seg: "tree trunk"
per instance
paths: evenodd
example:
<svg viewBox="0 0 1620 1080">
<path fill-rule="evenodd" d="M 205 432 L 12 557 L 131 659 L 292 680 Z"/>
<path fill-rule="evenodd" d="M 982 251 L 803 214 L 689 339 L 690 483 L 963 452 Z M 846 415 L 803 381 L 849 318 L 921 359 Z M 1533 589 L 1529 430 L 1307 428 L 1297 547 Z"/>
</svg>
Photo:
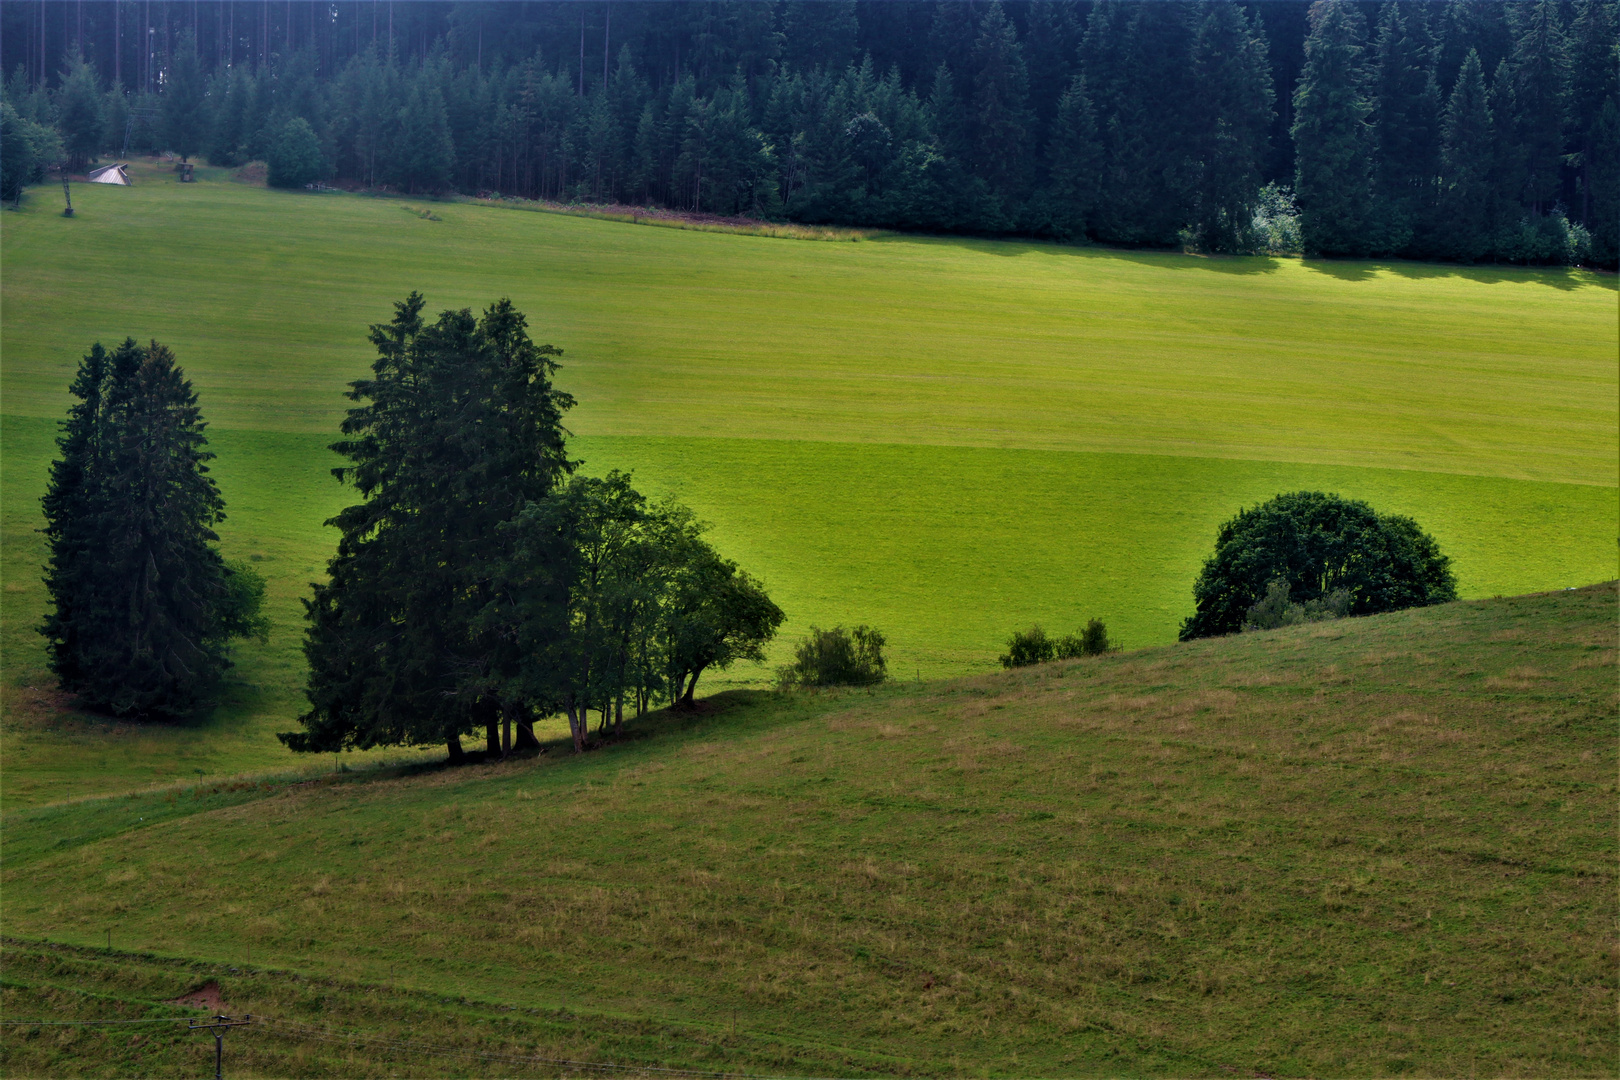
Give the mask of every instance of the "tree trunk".
<svg viewBox="0 0 1620 1080">
<path fill-rule="evenodd" d="M 459 733 L 452 732 L 447 738 L 448 754 L 449 763 L 453 765 L 463 764 L 465 760 L 465 755 L 460 742 Z"/>
<path fill-rule="evenodd" d="M 588 719 L 585 709 L 568 705 L 567 712 L 571 734 L 576 752 L 583 753 L 586 748 L 586 727 Z"/>
<path fill-rule="evenodd" d="M 499 726 L 496 717 L 492 716 L 486 720 L 486 754 L 492 758 L 499 758 L 502 754 L 502 749 Z"/>
<path fill-rule="evenodd" d="M 692 672 L 690 680 L 681 699 L 682 708 L 690 709 L 694 707 L 694 691 L 703 667 L 699 667 Z"/>
<path fill-rule="evenodd" d="M 614 733 L 616 738 L 622 736 L 622 725 L 624 710 L 624 690 L 621 683 L 616 703 L 614 725 Z"/>
<path fill-rule="evenodd" d="M 539 742 L 530 725 L 519 712 L 515 719 L 517 728 L 515 740 L 515 750 L 539 749 Z M 514 707 L 507 710 L 508 721 L 512 722 L 514 718 L 512 714 L 517 711 Z"/>
<path fill-rule="evenodd" d="M 510 753 L 512 749 L 512 722 L 509 710 L 502 709 L 502 757 Z"/>
</svg>

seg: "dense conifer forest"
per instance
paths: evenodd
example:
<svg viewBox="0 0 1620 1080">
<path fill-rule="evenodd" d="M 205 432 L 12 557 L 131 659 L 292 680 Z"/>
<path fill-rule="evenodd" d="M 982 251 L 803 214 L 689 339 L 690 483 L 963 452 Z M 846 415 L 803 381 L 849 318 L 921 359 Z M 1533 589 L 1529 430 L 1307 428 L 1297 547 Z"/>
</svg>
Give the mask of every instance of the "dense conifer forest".
<svg viewBox="0 0 1620 1080">
<path fill-rule="evenodd" d="M 8 138 L 54 128 L 72 168 L 109 154 L 166 150 L 226 165 L 268 160 L 272 181 L 661 206 L 695 212 L 947 232 L 1024 235 L 1118 245 L 1614 266 L 1620 242 L 1620 103 L 1617 99 L 1616 4 L 1601 0 L 1261 3 L 1006 2 L 450 2 L 11 3 L 3 6 Z"/>
</svg>

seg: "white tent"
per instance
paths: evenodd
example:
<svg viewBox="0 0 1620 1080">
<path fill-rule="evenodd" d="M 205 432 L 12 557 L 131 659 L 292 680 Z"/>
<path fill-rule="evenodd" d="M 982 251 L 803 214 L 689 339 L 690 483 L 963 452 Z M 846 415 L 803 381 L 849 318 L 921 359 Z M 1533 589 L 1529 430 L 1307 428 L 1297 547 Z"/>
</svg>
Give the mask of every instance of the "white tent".
<svg viewBox="0 0 1620 1080">
<path fill-rule="evenodd" d="M 131 186 L 132 182 L 124 164 L 111 164 L 91 171 L 88 175 L 89 182 L 124 186 Z"/>
</svg>

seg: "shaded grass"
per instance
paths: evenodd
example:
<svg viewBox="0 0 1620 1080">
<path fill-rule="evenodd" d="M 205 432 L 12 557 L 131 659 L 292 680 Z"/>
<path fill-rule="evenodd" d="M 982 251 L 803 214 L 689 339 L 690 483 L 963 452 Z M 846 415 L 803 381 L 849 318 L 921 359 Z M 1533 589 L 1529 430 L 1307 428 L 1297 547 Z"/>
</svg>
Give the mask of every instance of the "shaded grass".
<svg viewBox="0 0 1620 1080">
<path fill-rule="evenodd" d="M 786 696 L 735 691 L 699 717 L 649 717 L 632 741 L 603 751 L 344 786 L 281 787 L 57 851 L 42 847 L 5 871 L 5 925 L 12 936 L 92 947 L 110 925 L 120 947 L 233 967 L 245 961 L 349 985 L 333 1007 L 356 1009 L 375 984 L 468 1000 L 599 1016 L 606 1041 L 621 1021 L 722 1031 L 736 1009 L 741 1029 L 821 1052 L 886 1053 L 924 1074 L 1603 1075 L 1614 1061 L 1615 586 L 1469 603 L 1058 664 L 928 686 Z M 6 837 L 76 834 L 92 802 L 7 814 Z M 666 1062 L 701 1061 L 697 1047 L 674 1045 Z"/>
</svg>

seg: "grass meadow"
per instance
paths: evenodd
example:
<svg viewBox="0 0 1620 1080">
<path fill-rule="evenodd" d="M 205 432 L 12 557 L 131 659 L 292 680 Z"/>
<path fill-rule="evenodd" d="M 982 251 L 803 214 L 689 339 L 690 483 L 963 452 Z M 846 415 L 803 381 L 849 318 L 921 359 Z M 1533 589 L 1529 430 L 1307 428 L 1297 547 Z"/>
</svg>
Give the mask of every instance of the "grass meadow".
<svg viewBox="0 0 1620 1080">
<path fill-rule="evenodd" d="M 344 387 L 370 360 L 363 330 L 414 288 L 436 309 L 512 296 L 540 339 L 565 348 L 560 383 L 580 401 L 568 420 L 586 469 L 631 468 L 646 491 L 677 494 L 713 523 L 717 545 L 764 578 L 789 617 L 777 655 L 811 624 L 871 622 L 890 635 L 895 675 L 919 680 L 990 668 L 1010 630 L 1037 621 L 1064 632 L 1097 615 L 1129 647 L 1167 643 L 1191 607 L 1190 585 L 1220 520 L 1281 490 L 1321 486 L 1417 517 L 1453 557 L 1464 596 L 1511 594 L 1615 577 L 1620 469 L 1615 279 L 1581 272 L 1190 256 L 887 234 L 838 243 L 683 230 L 469 204 L 420 201 L 268 191 L 205 168 L 194 186 L 143 165 L 134 188 L 76 187 L 76 217 L 64 220 L 48 186 L 0 216 L 0 362 L 3 366 L 3 619 L 6 797 L 12 805 L 289 763 L 272 739 L 301 709 L 300 604 L 335 543 L 320 523 L 347 498 L 328 473 Z M 88 344 L 129 334 L 171 343 L 200 392 L 231 517 L 221 532 L 228 555 L 256 559 L 271 583 L 273 640 L 240 648 L 237 682 L 208 728 L 130 728 L 75 714 L 50 692 L 34 627 L 43 609 L 38 503 L 73 368 Z M 769 671 L 750 666 L 704 679 L 709 690 L 761 684 Z"/>
<path fill-rule="evenodd" d="M 606 750 L 447 770 L 424 766 L 186 786 L 8 812 L 3 1008 L 8 1018 L 188 1016 L 169 1000 L 215 982 L 221 1006 L 268 1020 L 228 1037 L 231 1075 L 554 1075 L 566 1069 L 527 1058 L 809 1075 L 1605 1076 L 1615 1061 L 1616 587 L 1612 584 L 1553 594 L 1472 602 L 907 686 L 815 694 L 727 691 L 695 716 L 652 715 Z M 206 1068 L 208 1041 L 155 1025 L 136 1029 L 3 1028 L 0 1061 L 8 1073 L 177 1074 Z M 422 1045 L 496 1057 L 425 1058 Z"/>
</svg>

